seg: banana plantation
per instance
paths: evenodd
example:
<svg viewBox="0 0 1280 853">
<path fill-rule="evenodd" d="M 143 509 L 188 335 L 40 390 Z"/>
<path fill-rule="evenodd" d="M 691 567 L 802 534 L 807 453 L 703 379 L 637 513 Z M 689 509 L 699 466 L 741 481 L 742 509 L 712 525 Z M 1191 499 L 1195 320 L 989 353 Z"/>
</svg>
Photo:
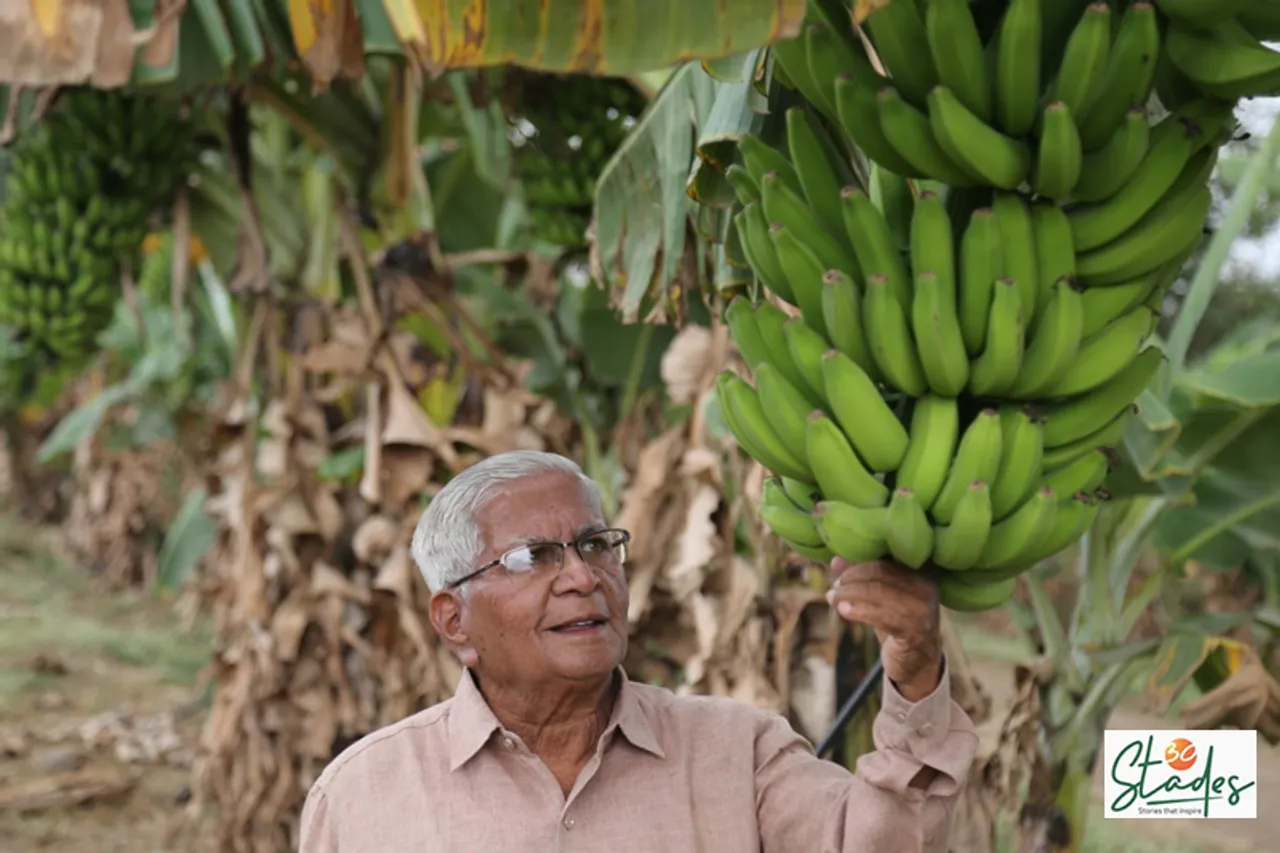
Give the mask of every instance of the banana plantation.
<svg viewBox="0 0 1280 853">
<path fill-rule="evenodd" d="M 629 676 L 683 693 L 728 696 L 784 715 L 831 760 L 851 767 L 873 747 L 877 638 L 826 604 L 830 561 L 891 560 L 937 578 L 952 695 L 979 727 L 982 742 L 953 824 L 952 853 L 1269 850 L 1280 827 L 1263 807 L 1252 822 L 1154 821 L 1152 834 L 1103 817 L 1104 733 L 1111 728 L 1256 731 L 1259 807 L 1275 799 L 1280 760 L 1280 7 L 1265 0 L 545 0 L 539 3 L 383 0 L 31 0 L 0 12 L 0 102 L 0 551 L 0 850 L 286 852 L 297 848 L 300 806 L 322 769 L 351 742 L 452 696 L 462 665 L 433 630 L 409 542 L 421 512 L 450 478 L 486 456 L 524 447 L 566 454 L 600 485 L 612 524 L 629 530 Z"/>
</svg>

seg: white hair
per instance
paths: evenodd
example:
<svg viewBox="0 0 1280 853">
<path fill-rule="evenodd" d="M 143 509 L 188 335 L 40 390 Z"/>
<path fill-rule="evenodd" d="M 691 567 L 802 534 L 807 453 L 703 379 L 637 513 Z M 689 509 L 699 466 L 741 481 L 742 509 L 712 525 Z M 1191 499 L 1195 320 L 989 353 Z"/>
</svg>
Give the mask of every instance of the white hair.
<svg viewBox="0 0 1280 853">
<path fill-rule="evenodd" d="M 602 506 L 599 487 L 575 462 L 561 455 L 544 451 L 516 450 L 490 456 L 464 470 L 447 483 L 432 499 L 420 518 L 411 541 L 411 555 L 432 593 L 437 592 L 475 570 L 483 548 L 482 534 L 476 516 L 504 484 L 540 473 L 572 474 L 581 480 L 597 507 Z"/>
</svg>

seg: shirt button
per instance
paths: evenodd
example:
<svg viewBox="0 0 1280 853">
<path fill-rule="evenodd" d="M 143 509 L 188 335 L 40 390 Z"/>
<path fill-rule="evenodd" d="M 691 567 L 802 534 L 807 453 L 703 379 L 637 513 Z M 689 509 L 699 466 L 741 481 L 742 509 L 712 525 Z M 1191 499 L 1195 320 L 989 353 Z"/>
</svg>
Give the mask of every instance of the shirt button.
<svg viewBox="0 0 1280 853">
<path fill-rule="evenodd" d="M 921 737 L 926 738 L 933 732 L 933 727 L 931 723 L 925 723 L 917 729 L 917 734 Z"/>
<path fill-rule="evenodd" d="M 895 717 L 898 722 L 905 724 L 907 717 L 905 713 L 899 711 Z"/>
<path fill-rule="evenodd" d="M 575 823 L 574 819 L 570 816 L 566 816 L 563 820 L 563 824 L 566 830 L 570 830 L 574 827 Z"/>
<path fill-rule="evenodd" d="M 508 736 L 503 738 L 503 743 L 506 749 L 510 750 L 514 750 L 516 746 L 514 739 Z"/>
</svg>

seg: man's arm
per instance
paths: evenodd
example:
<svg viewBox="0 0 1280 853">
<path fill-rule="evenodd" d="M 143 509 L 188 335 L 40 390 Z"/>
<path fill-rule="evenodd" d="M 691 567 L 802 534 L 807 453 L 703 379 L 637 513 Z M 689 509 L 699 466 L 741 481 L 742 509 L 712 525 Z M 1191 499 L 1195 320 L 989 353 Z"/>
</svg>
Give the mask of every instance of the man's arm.
<svg viewBox="0 0 1280 853">
<path fill-rule="evenodd" d="M 876 750 L 860 758 L 853 774 L 832 762 L 815 757 L 811 746 L 781 717 L 773 716 L 756 734 L 756 780 L 757 814 L 764 853 L 798 850 L 832 853 L 946 853 L 954 811 L 976 751 L 977 736 L 970 718 L 951 699 L 945 663 L 941 680 L 933 693 L 913 703 L 907 700 L 886 677 L 881 710 L 872 726 Z"/>
<path fill-rule="evenodd" d="M 300 820 L 300 834 L 299 853 L 337 853 L 338 849 L 335 830 L 331 822 L 327 798 L 323 790 L 314 786 L 309 793 L 304 805 Z"/>
</svg>

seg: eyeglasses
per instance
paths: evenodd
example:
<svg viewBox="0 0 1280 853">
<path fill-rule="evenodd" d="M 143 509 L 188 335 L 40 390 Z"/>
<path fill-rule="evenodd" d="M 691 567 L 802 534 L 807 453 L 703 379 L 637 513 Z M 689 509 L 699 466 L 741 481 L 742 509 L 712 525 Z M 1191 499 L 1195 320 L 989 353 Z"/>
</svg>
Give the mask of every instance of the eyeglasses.
<svg viewBox="0 0 1280 853">
<path fill-rule="evenodd" d="M 456 588 L 488 570 L 501 566 L 508 575 L 527 575 L 533 573 L 555 573 L 561 569 L 567 548 L 574 548 L 582 560 L 590 567 L 602 570 L 615 570 L 626 562 L 626 546 L 630 539 L 630 532 L 620 529 L 606 529 L 586 534 L 571 542 L 540 542 L 518 547 L 504 553 L 500 558 L 482 566 L 460 579 L 449 584 L 449 588 Z"/>
</svg>

